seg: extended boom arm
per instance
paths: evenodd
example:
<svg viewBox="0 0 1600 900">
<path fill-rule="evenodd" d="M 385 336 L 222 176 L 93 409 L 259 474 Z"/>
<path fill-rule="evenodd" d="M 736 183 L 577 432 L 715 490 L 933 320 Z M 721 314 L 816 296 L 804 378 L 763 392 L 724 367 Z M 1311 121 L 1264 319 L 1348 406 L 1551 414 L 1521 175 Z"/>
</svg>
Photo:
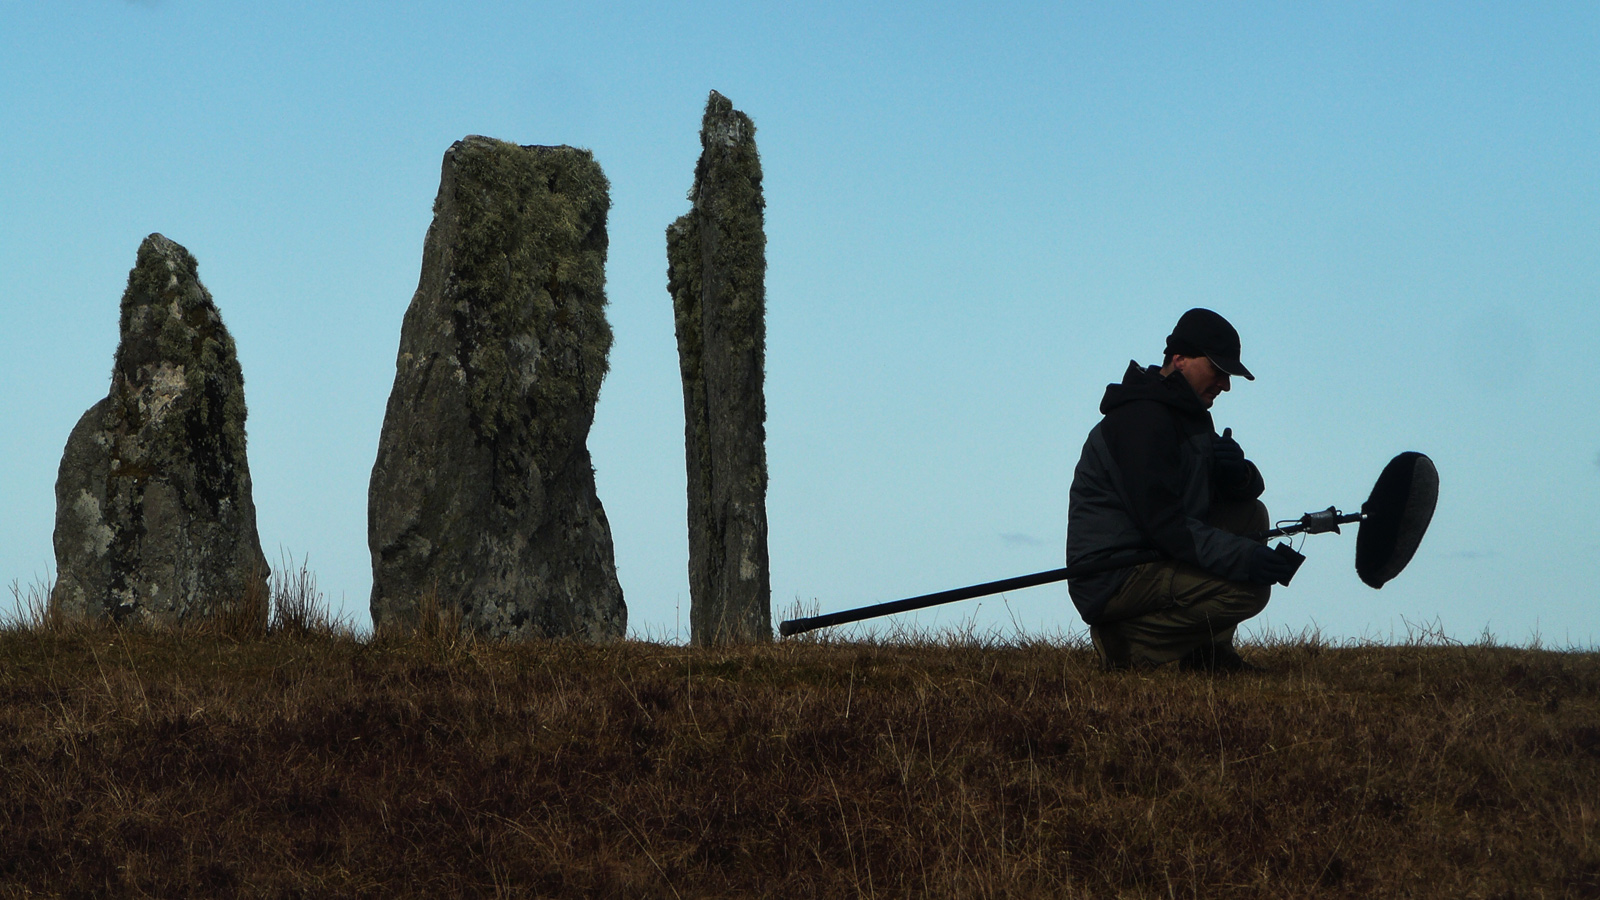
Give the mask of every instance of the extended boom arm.
<svg viewBox="0 0 1600 900">
<path fill-rule="evenodd" d="M 1394 457 L 1384 469 L 1360 512 L 1346 514 L 1335 508 L 1305 514 L 1298 520 L 1281 520 L 1276 528 L 1249 536 L 1260 541 L 1297 534 L 1339 533 L 1341 524 L 1362 524 L 1357 536 L 1356 569 L 1363 582 L 1376 589 L 1397 575 L 1411 560 L 1431 520 L 1437 499 L 1438 473 L 1431 460 L 1425 455 L 1410 450 Z M 785 637 L 817 629 L 966 599 L 1035 586 L 1164 559 L 1162 552 L 1152 550 L 1103 560 L 817 616 L 781 621 L 779 631 Z M 1273 549 L 1290 560 L 1295 569 L 1304 558 L 1283 542 Z"/>
</svg>

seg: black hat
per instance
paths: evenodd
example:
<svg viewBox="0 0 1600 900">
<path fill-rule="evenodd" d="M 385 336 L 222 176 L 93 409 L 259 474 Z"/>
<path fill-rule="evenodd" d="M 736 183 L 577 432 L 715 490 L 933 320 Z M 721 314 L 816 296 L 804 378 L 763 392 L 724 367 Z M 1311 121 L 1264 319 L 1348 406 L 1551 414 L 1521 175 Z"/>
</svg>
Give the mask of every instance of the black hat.
<svg viewBox="0 0 1600 900">
<path fill-rule="evenodd" d="M 1204 356 L 1219 370 L 1229 375 L 1254 380 L 1254 375 L 1239 361 L 1240 340 L 1237 332 L 1225 318 L 1210 309 L 1196 308 L 1183 313 L 1167 340 L 1165 353 L 1191 357 Z"/>
</svg>

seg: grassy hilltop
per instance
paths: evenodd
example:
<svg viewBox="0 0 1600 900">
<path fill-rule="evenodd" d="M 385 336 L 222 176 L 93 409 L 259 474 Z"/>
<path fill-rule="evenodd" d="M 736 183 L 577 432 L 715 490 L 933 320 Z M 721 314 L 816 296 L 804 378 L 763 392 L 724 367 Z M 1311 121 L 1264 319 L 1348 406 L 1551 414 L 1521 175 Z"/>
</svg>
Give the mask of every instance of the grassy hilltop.
<svg viewBox="0 0 1600 900">
<path fill-rule="evenodd" d="M 1101 673 L 1089 648 L 1056 642 L 906 639 L 865 643 L 793 642 L 726 651 L 628 642 L 605 646 L 479 643 L 442 633 L 361 641 L 315 617 L 278 615 L 268 633 L 228 627 L 167 633 L 13 622 L 0 637 L 0 896 L 447 896 L 1600 897 L 1600 655 L 1418 641 L 1406 646 L 1330 646 L 1309 637 L 1248 649 L 1270 672 L 1221 679 L 1173 671 Z"/>
</svg>

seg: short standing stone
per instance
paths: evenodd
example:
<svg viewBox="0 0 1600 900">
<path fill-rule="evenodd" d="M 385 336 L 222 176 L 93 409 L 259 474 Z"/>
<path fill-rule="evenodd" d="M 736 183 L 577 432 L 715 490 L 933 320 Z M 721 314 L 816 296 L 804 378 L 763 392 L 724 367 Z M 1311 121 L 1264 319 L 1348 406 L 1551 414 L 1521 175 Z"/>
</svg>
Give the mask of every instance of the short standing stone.
<svg viewBox="0 0 1600 900">
<path fill-rule="evenodd" d="M 767 540 L 764 375 L 765 309 L 765 239 L 761 168 L 751 119 L 713 90 L 703 117 L 700 155 L 692 191 L 693 209 L 667 228 L 668 286 L 674 305 L 686 418 L 691 639 L 700 645 L 770 640 L 770 575 Z"/>
<path fill-rule="evenodd" d="M 198 279 L 196 260 L 183 247 L 156 233 L 142 242 L 121 303 L 120 337 L 109 396 L 83 414 L 67 441 L 56 485 L 57 511 L 54 538 L 58 575 L 50 603 L 65 618 L 173 625 L 223 612 L 240 603 L 265 624 L 267 567 L 259 542 L 246 451 L 244 389 L 235 346 L 209 293 Z"/>
<path fill-rule="evenodd" d="M 473 135 L 447 150 L 417 290 L 403 322 L 397 365 L 369 490 L 369 539 L 373 568 L 371 611 L 376 628 L 414 627 L 422 610 L 460 615 L 462 627 L 490 637 L 573 637 L 600 642 L 624 635 L 627 615 L 616 573 L 609 525 L 597 495 L 587 440 L 613 337 L 604 314 L 604 267 L 607 245 L 608 183 L 590 152 L 569 147 L 519 146 Z"/>
</svg>

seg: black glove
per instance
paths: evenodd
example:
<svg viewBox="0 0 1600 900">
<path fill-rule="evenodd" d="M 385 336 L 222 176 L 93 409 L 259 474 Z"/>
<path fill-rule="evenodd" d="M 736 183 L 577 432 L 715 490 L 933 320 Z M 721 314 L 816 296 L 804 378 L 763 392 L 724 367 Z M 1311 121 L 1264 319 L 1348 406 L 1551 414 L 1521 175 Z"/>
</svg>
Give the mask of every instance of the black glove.
<svg viewBox="0 0 1600 900">
<path fill-rule="evenodd" d="M 1258 545 L 1253 549 L 1249 564 L 1248 581 L 1261 584 L 1286 583 L 1295 574 L 1296 565 L 1285 555 L 1277 552 L 1265 545 Z"/>
<path fill-rule="evenodd" d="M 1219 484 L 1230 487 L 1237 487 L 1250 478 L 1250 466 L 1240 446 L 1231 436 L 1231 428 L 1226 428 L 1221 436 L 1213 435 L 1213 446 L 1214 458 L 1213 471 L 1214 477 Z"/>
</svg>

